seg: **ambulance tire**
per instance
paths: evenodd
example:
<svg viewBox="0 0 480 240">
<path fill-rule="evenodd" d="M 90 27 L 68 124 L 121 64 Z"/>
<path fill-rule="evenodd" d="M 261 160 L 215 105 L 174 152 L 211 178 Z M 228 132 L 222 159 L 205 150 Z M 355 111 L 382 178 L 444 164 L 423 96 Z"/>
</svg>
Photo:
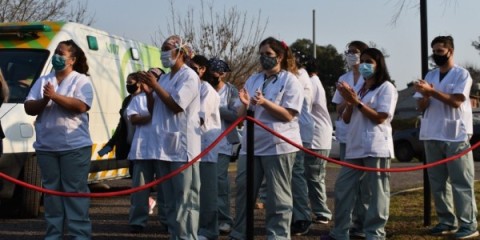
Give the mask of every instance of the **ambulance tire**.
<svg viewBox="0 0 480 240">
<path fill-rule="evenodd" d="M 42 193 L 24 187 L 20 187 L 21 191 L 19 191 L 19 218 L 33 218 L 38 217 L 40 212 L 40 208 Z M 39 166 L 37 164 L 37 160 L 35 156 L 33 156 L 28 158 L 24 165 L 24 169 L 22 173 L 23 181 L 29 184 L 37 186 L 41 186 L 41 174 Z"/>
</svg>

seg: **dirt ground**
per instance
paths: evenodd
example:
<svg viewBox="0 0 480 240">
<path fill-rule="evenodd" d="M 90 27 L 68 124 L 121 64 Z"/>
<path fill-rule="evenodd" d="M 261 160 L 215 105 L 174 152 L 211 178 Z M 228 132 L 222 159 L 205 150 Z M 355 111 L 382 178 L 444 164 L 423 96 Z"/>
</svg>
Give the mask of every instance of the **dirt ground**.
<svg viewBox="0 0 480 240">
<path fill-rule="evenodd" d="M 137 234 L 130 234 L 128 223 L 129 196 L 123 196 L 121 197 L 92 199 L 90 214 L 93 226 L 93 239 L 114 239 L 119 240 L 142 239 L 168 239 L 168 235 L 159 233 L 158 229 L 159 225 L 154 216 L 150 217 L 149 224 L 143 233 Z M 43 239 L 45 224 L 43 218 L 43 214 L 39 217 L 34 219 L 22 219 L 0 218 L 0 240 L 26 240 Z M 416 172 L 391 173 L 391 187 L 393 195 L 397 192 L 422 186 L 423 178 L 422 171 L 414 171 Z M 327 188 L 329 200 L 328 204 L 333 211 L 333 187 L 339 168 L 337 165 L 329 164 L 327 168 Z M 328 233 L 332 223 L 328 225 L 314 224 L 307 236 L 292 236 L 292 239 L 319 239 L 320 235 Z M 264 210 L 255 210 L 255 239 L 264 239 Z M 124 179 L 107 182 L 110 187 L 109 191 L 116 191 L 129 188 L 131 183 L 129 179 Z M 393 163 L 392 168 L 412 166 L 420 164 L 418 163 Z M 476 172 L 476 179 L 479 179 L 480 164 L 476 162 L 475 166 Z M 105 190 L 96 186 L 92 186 L 92 191 L 96 192 Z M 230 172 L 232 186 L 234 182 L 235 172 Z M 218 239 L 228 239 L 228 236 L 222 236 Z"/>
</svg>

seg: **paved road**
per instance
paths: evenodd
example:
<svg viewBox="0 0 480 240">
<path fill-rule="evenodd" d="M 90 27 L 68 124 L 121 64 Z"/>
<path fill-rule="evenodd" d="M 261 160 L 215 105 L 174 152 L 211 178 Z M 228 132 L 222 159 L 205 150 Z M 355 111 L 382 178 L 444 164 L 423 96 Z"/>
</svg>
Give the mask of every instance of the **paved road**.
<svg viewBox="0 0 480 240">
<path fill-rule="evenodd" d="M 122 240 L 139 239 L 168 239 L 167 235 L 158 233 L 158 224 L 152 215 L 149 221 L 149 225 L 143 234 L 133 234 L 129 233 L 128 219 L 129 199 L 128 195 L 123 197 L 92 199 L 90 213 L 93 225 L 93 239 L 103 240 L 110 239 Z M 0 240 L 27 240 L 42 239 L 45 226 L 43 216 L 33 219 L 0 219 Z M 394 173 L 391 174 L 391 185 L 393 193 L 399 191 L 410 188 L 422 186 L 422 171 L 414 171 L 416 172 Z M 328 192 L 329 198 L 332 199 L 333 190 L 333 186 L 339 167 L 330 163 L 328 167 L 327 180 Z M 298 237 L 293 237 L 293 239 L 318 239 L 318 236 L 327 232 L 329 225 L 314 225 L 311 230 L 308 236 Z M 130 180 L 125 179 L 108 182 L 111 188 L 109 191 L 114 191 L 126 189 L 130 187 Z M 263 236 L 263 210 L 255 210 L 255 219 L 256 235 Z M 419 163 L 394 163 L 391 167 L 405 167 L 415 165 Z M 480 163 L 476 163 L 476 180 L 480 179 Z M 235 173 L 231 171 L 231 178 L 234 178 Z M 102 191 L 100 190 L 92 187 L 92 191 Z M 333 204 L 329 199 L 329 204 L 332 208 Z M 225 235 L 219 239 L 228 239 Z M 265 239 L 261 237 L 256 237 L 256 239 Z"/>
</svg>

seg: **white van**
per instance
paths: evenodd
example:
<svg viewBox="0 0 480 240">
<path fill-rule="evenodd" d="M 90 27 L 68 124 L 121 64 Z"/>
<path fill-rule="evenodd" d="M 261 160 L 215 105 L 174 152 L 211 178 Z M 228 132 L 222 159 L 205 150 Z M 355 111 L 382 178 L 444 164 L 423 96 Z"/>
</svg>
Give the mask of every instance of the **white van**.
<svg viewBox="0 0 480 240">
<path fill-rule="evenodd" d="M 115 179 L 128 177 L 128 162 L 123 159 L 115 160 L 114 151 L 103 157 L 98 157 L 97 152 L 110 138 L 118 123 L 121 104 L 126 94 L 125 83 L 126 77 L 129 73 L 140 70 L 146 70 L 151 67 L 161 67 L 160 52 L 158 48 L 135 41 L 112 35 L 106 32 L 83 25 L 69 22 L 37 22 L 33 23 L 10 23 L 0 24 L 0 67 L 10 89 L 10 96 L 8 103 L 4 103 L 0 109 L 0 118 L 6 137 L 3 141 L 4 153 L 0 160 L 0 172 L 32 184 L 40 186 L 40 173 L 36 163 L 35 152 L 32 146 L 35 139 L 34 123 L 35 117 L 29 116 L 25 113 L 23 103 L 33 83 L 39 76 L 47 74 L 52 71 L 51 58 L 58 43 L 65 40 L 72 39 L 82 48 L 86 55 L 94 91 L 94 101 L 89 112 L 90 126 L 90 131 L 93 142 L 91 170 L 89 176 L 90 183 L 111 179 Z M 41 193 L 25 189 L 0 178 L 0 212 L 14 210 L 13 215 L 19 217 L 36 217 L 39 212 Z"/>
</svg>

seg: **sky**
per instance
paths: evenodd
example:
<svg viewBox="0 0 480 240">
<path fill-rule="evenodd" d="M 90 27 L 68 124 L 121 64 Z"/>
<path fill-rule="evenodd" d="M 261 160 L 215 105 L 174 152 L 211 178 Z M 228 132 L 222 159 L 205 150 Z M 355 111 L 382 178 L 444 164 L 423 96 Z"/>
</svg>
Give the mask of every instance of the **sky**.
<svg viewBox="0 0 480 240">
<path fill-rule="evenodd" d="M 374 42 L 378 48 L 384 49 L 389 56 L 386 60 L 389 71 L 399 90 L 406 88 L 407 83 L 421 77 L 421 56 L 419 0 L 405 0 L 406 6 L 394 26 L 391 18 L 398 11 L 400 0 L 285 0 L 215 0 L 214 5 L 217 12 L 235 6 L 240 12 L 246 12 L 248 18 L 256 18 L 261 10 L 261 19 L 268 22 L 264 37 L 272 36 L 289 44 L 303 38 L 312 39 L 313 34 L 312 17 L 314 9 L 316 22 L 315 38 L 317 45 L 334 45 L 340 54 L 345 50 L 347 43 L 353 40 L 360 40 L 367 43 Z M 88 13 L 94 15 L 94 22 L 91 26 L 113 34 L 151 44 L 159 29 L 166 29 L 171 20 L 170 0 L 83 0 L 88 2 Z M 480 0 L 428 0 L 427 4 L 428 46 L 433 38 L 440 35 L 450 35 L 454 38 L 456 63 L 463 66 L 468 64 L 480 69 L 480 52 L 472 46 L 472 41 L 480 41 L 480 15 Z M 179 14 L 186 13 L 189 8 L 199 9 L 200 0 L 174 0 L 175 11 Z M 212 0 L 205 0 L 206 4 Z M 198 10 L 193 14 L 199 14 Z"/>
</svg>

